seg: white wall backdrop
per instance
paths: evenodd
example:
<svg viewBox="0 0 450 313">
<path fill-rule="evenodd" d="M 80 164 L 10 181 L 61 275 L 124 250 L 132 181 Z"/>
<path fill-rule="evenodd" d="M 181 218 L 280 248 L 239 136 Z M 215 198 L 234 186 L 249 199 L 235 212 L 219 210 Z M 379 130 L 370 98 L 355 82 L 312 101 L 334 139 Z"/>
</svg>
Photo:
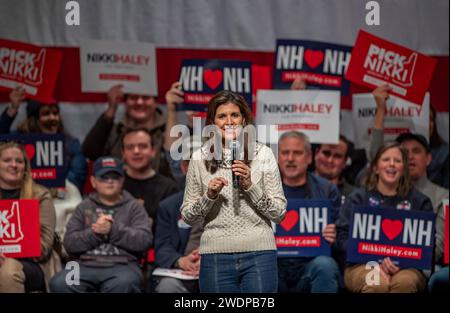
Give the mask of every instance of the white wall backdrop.
<svg viewBox="0 0 450 313">
<path fill-rule="evenodd" d="M 33 42 L 37 44 L 50 45 L 77 46 L 80 39 L 85 37 L 109 39 L 149 41 L 160 47 L 224 48 L 274 51 L 276 38 L 311 39 L 352 45 L 360 28 L 427 54 L 448 54 L 449 48 L 449 0 L 378 0 L 380 7 L 381 26 L 369 26 L 365 25 L 366 8 L 367 0 L 78 0 L 80 7 L 80 26 L 66 26 L 65 21 L 65 0 L 0 0 L 0 37 Z"/>
<path fill-rule="evenodd" d="M 276 38 L 308 39 L 352 45 L 360 28 L 367 30 L 374 34 L 428 54 L 449 56 L 449 0 L 379 0 L 381 26 L 369 26 L 365 24 L 367 0 L 78 0 L 80 7 L 80 26 L 66 26 L 65 21 L 65 0 L 0 0 L 0 38 L 24 41 L 49 46 L 78 46 L 81 39 L 86 38 L 117 40 L 131 40 L 153 42 L 157 47 L 223 49 L 239 49 L 257 51 L 274 51 Z M 61 107 L 65 124 L 72 133 L 82 139 L 105 106 L 95 104 L 78 104 L 62 103 Z M 441 135 L 448 141 L 448 127 L 449 121 L 448 112 L 438 114 L 438 122 Z M 346 127 L 341 131 L 352 139 L 354 130 L 350 119 L 351 113 L 343 110 L 342 114 Z M 23 114 L 16 119 L 22 120 Z"/>
</svg>

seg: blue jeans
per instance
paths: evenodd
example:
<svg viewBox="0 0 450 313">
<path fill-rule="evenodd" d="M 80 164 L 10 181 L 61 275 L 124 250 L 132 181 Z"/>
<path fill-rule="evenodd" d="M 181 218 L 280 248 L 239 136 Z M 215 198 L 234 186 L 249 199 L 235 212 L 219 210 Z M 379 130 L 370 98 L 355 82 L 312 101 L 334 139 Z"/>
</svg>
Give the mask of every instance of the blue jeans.
<svg viewBox="0 0 450 313">
<path fill-rule="evenodd" d="M 442 268 L 431 276 L 428 285 L 428 290 L 433 293 L 436 292 L 448 292 L 449 290 L 449 266 L 447 265 L 448 266 Z"/>
<path fill-rule="evenodd" d="M 286 293 L 290 292 L 305 293 L 337 293 L 339 288 L 340 274 L 338 266 L 335 260 L 328 256 L 320 256 L 313 258 L 281 258 L 278 260 L 279 280 L 279 292 Z"/>
<path fill-rule="evenodd" d="M 205 293 L 273 293 L 277 292 L 278 279 L 277 268 L 277 255 L 275 250 L 262 251 L 239 253 L 229 253 L 203 254 L 201 257 L 199 282 L 200 284 L 200 292 Z"/>
<path fill-rule="evenodd" d="M 109 267 L 88 267 L 80 264 L 79 285 L 66 283 L 66 275 L 72 276 L 69 270 L 64 269 L 56 274 L 49 282 L 50 291 L 56 293 L 80 293 L 91 292 L 114 293 L 141 293 L 142 275 L 137 265 L 125 265 L 119 264 Z"/>
</svg>

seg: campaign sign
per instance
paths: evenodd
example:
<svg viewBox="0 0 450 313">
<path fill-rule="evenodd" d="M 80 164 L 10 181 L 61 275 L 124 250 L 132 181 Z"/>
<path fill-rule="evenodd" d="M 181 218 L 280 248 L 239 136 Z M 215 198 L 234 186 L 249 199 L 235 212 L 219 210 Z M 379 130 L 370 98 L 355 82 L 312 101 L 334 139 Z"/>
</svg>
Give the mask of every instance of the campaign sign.
<svg viewBox="0 0 450 313">
<path fill-rule="evenodd" d="M 35 199 L 28 199 L 26 200 L 0 200 L 0 253 L 3 253 L 6 257 L 17 258 L 41 257 L 40 229 L 39 200 Z"/>
<path fill-rule="evenodd" d="M 183 61 L 179 80 L 181 83 L 184 93 L 184 103 L 176 108 L 180 110 L 207 111 L 207 105 L 210 99 L 218 92 L 224 90 L 229 90 L 238 93 L 244 97 L 251 110 L 252 102 L 252 70 L 251 63 L 246 61 L 237 61 L 210 59 L 191 59 Z"/>
<path fill-rule="evenodd" d="M 65 187 L 66 160 L 65 159 L 64 138 L 63 134 L 48 135 L 44 134 L 9 134 L 7 135 L 0 135 L 0 141 L 16 141 L 24 144 L 27 155 L 31 162 L 32 174 L 33 180 L 40 184 L 50 188 L 55 187 Z"/>
<path fill-rule="evenodd" d="M 0 90 L 4 90 L 9 91 L 20 85 L 25 89 L 26 97 L 46 103 L 54 103 L 53 94 L 62 59 L 62 52 L 55 49 L 48 49 L 22 42 L 0 39 Z"/>
<path fill-rule="evenodd" d="M 287 210 L 285 218 L 280 224 L 276 226 L 275 236 L 277 248 L 278 257 L 311 257 L 323 255 L 330 255 L 331 251 L 330 246 L 326 240 L 322 237 L 322 232 L 326 226 L 331 223 L 331 211 L 332 205 L 329 200 L 288 199 Z"/>
<path fill-rule="evenodd" d="M 274 77 L 274 88 L 279 89 L 288 89 L 293 81 L 298 77 L 302 77 L 308 85 L 317 86 L 321 89 L 340 90 L 343 95 L 349 95 L 350 82 L 343 78 L 351 57 L 352 47 L 348 46 L 315 41 L 297 40 L 287 40 L 281 39 L 276 42 L 275 64 Z"/>
<path fill-rule="evenodd" d="M 252 106 L 252 116 L 255 117 L 257 109 L 257 94 L 258 90 L 268 90 L 272 89 L 272 68 L 268 66 L 259 66 L 252 64 L 252 97 L 253 101 Z"/>
<path fill-rule="evenodd" d="M 449 264 L 449 217 L 449 201 L 448 199 L 444 201 L 444 205 L 445 223 L 444 244 L 444 264 Z"/>
<path fill-rule="evenodd" d="M 403 99 L 394 96 L 390 96 L 386 104 L 387 109 L 385 114 L 384 129 L 384 141 L 395 140 L 397 136 L 403 133 L 418 133 L 427 138 L 429 137 L 429 93 L 427 93 L 424 99 L 422 106 L 419 106 Z M 354 126 L 358 130 L 355 134 L 355 147 L 368 149 L 370 144 L 370 138 L 377 109 L 376 103 L 372 94 L 353 94 L 353 108 L 352 112 Z"/>
<path fill-rule="evenodd" d="M 436 60 L 423 54 L 372 35 L 364 31 L 360 30 L 352 53 L 352 57 L 346 73 L 345 78 L 355 83 L 374 89 L 378 86 L 385 84 L 389 84 L 392 88 L 392 94 L 419 105 L 423 102 L 425 94 L 429 86 L 436 63 Z"/>
<path fill-rule="evenodd" d="M 312 143 L 320 143 L 337 144 L 339 139 L 340 92 L 327 90 L 259 90 L 257 96 L 256 125 L 267 125 L 270 129 L 270 135 L 269 142 L 273 144 L 277 143 L 280 135 L 285 132 L 295 130 L 301 131 L 307 135 Z"/>
<path fill-rule="evenodd" d="M 82 86 L 82 92 L 107 92 L 113 85 L 122 84 L 125 93 L 133 93 L 147 95 L 157 95 L 158 91 L 157 87 L 155 46 L 151 43 L 96 40 L 83 40 L 80 46 L 80 59 Z"/>
<path fill-rule="evenodd" d="M 355 208 L 350 227 L 347 248 L 347 261 L 353 263 L 365 263 L 371 261 L 377 261 L 381 262 L 384 258 L 388 257 L 397 265 L 403 268 L 431 269 L 435 237 L 435 223 L 436 215 L 431 212 L 411 211 L 369 207 L 360 207 Z"/>
</svg>

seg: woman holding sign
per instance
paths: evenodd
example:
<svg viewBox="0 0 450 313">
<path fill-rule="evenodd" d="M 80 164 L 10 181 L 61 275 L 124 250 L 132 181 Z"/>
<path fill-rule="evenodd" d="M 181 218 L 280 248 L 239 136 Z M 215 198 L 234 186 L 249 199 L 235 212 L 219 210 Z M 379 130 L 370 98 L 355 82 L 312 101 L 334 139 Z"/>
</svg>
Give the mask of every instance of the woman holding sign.
<svg viewBox="0 0 450 313">
<path fill-rule="evenodd" d="M 64 127 L 58 103 L 43 103 L 32 100 L 27 100 L 26 113 L 26 119 L 19 124 L 16 131 L 11 133 L 22 134 L 46 134 L 51 135 L 60 134 L 64 134 L 65 138 L 64 154 L 66 166 L 66 178 L 78 188 L 81 192 L 86 181 L 87 173 L 87 164 L 86 159 L 81 152 L 81 146 L 78 139 L 70 135 Z M 7 134 L 11 132 L 11 127 L 17 116 L 21 104 L 25 99 L 25 90 L 19 86 L 12 90 L 9 95 L 10 103 L 8 107 L 0 116 L 0 134 Z"/>
<path fill-rule="evenodd" d="M 39 199 L 40 235 L 40 244 L 41 256 L 33 258 L 9 258 L 6 253 L 0 253 L 0 293 L 7 292 L 19 293 L 46 290 L 46 283 L 52 273 L 52 269 L 58 270 L 59 259 L 53 249 L 55 226 L 55 212 L 49 191 L 43 187 L 34 183 L 32 179 L 30 164 L 22 145 L 12 142 L 0 143 L 0 201 L 8 199 Z M 12 236 L 20 231 L 19 214 L 12 209 L 12 214 L 2 215 L 0 222 L 0 251 L 3 251 L 2 246 Z M 26 214 L 22 209 L 21 215 Z M 14 223 L 15 231 L 12 231 Z M 3 203 L 0 208 L 4 209 Z"/>
<path fill-rule="evenodd" d="M 374 211 L 378 209 L 386 209 L 391 208 L 401 210 L 433 211 L 431 201 L 424 195 L 413 188 L 409 176 L 409 172 L 407 164 L 408 157 L 405 149 L 395 142 L 388 142 L 379 149 L 370 165 L 363 188 L 359 188 L 350 194 L 340 211 L 340 215 L 336 223 L 337 229 L 337 246 L 342 251 L 346 251 L 350 224 L 353 214 L 353 210 L 357 207 L 372 207 Z M 425 277 L 421 271 L 413 268 L 400 268 L 389 257 L 385 257 L 378 266 L 362 264 L 347 264 L 344 276 L 345 287 L 352 292 L 412 293 L 424 290 L 426 283 Z"/>
<path fill-rule="evenodd" d="M 215 135 L 194 153 L 188 169 L 184 199 L 181 209 L 183 219 L 190 225 L 199 220 L 203 221 L 204 229 L 200 242 L 200 252 L 201 256 L 199 281 L 201 292 L 230 293 L 277 292 L 277 257 L 275 240 L 270 221 L 280 223 L 284 218 L 287 203 L 283 193 L 278 167 L 272 151 L 264 145 L 248 140 L 245 145 L 241 145 L 243 153 L 237 152 L 238 138 L 245 134 L 241 128 L 252 123 L 252 118 L 248 105 L 242 97 L 230 91 L 221 91 L 209 101 L 206 124 Z"/>
</svg>

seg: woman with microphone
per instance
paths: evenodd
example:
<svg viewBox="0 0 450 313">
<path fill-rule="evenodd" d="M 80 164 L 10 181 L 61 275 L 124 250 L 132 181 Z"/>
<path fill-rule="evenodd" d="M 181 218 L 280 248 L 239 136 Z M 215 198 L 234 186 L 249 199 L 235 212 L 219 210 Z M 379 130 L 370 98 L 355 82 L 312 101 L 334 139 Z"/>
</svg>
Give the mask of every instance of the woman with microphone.
<svg viewBox="0 0 450 313">
<path fill-rule="evenodd" d="M 220 91 L 209 101 L 206 122 L 206 126 L 215 133 L 202 147 L 194 153 L 188 169 L 184 199 L 181 209 L 183 219 L 190 224 L 199 220 L 203 221 L 204 230 L 200 242 L 201 261 L 199 282 L 201 292 L 230 293 L 238 292 L 247 293 L 262 293 L 277 292 L 277 257 L 275 240 L 271 222 L 280 223 L 284 218 L 287 202 L 284 196 L 278 166 L 271 149 L 262 144 L 243 140 L 252 137 L 241 130 L 253 122 L 248 105 L 240 95 L 229 91 Z M 242 160 L 233 159 L 234 154 L 243 154 Z M 240 146 L 243 153 L 236 153 L 236 146 Z M 236 179 L 233 187 L 233 174 Z"/>
</svg>

